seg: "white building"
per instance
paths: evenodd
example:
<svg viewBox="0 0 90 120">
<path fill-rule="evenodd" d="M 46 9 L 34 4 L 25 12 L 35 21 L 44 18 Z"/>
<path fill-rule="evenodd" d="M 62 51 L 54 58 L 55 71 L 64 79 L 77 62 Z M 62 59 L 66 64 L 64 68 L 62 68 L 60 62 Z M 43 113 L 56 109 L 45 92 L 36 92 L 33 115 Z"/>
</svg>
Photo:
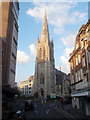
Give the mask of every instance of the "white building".
<svg viewBox="0 0 90 120">
<path fill-rule="evenodd" d="M 34 76 L 30 76 L 28 79 L 28 80 L 20 82 L 19 88 L 22 94 L 23 95 L 30 96 L 28 95 L 33 95 L 33 88 Z"/>
</svg>

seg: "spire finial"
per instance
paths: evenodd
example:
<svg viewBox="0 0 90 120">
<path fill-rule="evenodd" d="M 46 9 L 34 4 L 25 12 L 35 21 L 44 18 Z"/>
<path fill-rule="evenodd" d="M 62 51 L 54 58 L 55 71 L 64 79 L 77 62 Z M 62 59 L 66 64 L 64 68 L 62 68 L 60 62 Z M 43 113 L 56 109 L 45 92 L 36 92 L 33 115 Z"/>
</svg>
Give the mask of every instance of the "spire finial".
<svg viewBox="0 0 90 120">
<path fill-rule="evenodd" d="M 41 41 L 49 41 L 49 36 L 48 25 L 46 13 L 46 9 L 45 8 L 44 19 L 42 28 Z"/>
<path fill-rule="evenodd" d="M 45 7 L 44 14 L 46 17 L 46 9 Z"/>
<path fill-rule="evenodd" d="M 47 21 L 46 9 L 44 11 L 44 22 Z"/>
</svg>

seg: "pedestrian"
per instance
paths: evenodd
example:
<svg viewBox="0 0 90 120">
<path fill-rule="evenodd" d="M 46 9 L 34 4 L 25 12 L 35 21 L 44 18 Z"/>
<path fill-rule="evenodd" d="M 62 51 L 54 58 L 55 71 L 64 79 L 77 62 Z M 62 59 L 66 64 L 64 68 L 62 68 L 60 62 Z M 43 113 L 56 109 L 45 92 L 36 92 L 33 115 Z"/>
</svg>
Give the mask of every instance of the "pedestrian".
<svg viewBox="0 0 90 120">
<path fill-rule="evenodd" d="M 42 100 L 42 105 L 43 103 L 43 98 Z"/>
<path fill-rule="evenodd" d="M 45 94 L 44 99 L 44 103 L 46 103 L 47 97 Z"/>
</svg>

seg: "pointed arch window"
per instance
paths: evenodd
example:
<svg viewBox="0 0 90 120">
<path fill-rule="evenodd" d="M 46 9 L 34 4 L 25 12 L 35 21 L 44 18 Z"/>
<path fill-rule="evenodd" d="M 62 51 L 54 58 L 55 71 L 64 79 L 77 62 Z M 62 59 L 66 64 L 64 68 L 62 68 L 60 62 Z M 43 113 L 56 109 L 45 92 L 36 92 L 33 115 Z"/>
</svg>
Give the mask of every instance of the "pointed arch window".
<svg viewBox="0 0 90 120">
<path fill-rule="evenodd" d="M 45 46 L 43 49 L 43 58 L 45 58 Z"/>
<path fill-rule="evenodd" d="M 42 58 L 42 48 L 40 48 L 40 58 Z"/>
<path fill-rule="evenodd" d="M 40 84 L 44 84 L 44 76 L 41 72 L 40 77 Z"/>
</svg>

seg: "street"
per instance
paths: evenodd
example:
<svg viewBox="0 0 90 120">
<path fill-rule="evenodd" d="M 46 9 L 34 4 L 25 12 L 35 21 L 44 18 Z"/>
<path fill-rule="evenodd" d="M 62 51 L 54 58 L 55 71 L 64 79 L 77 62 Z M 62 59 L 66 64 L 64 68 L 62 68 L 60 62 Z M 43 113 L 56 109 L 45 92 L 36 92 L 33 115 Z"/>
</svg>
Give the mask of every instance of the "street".
<svg viewBox="0 0 90 120">
<path fill-rule="evenodd" d="M 77 110 L 74 109 L 71 104 L 61 104 L 60 100 L 47 100 L 47 103 L 42 103 L 42 100 L 41 99 L 37 100 L 33 100 L 34 104 L 34 110 L 30 110 L 31 107 L 29 105 L 27 110 L 26 108 L 25 110 L 25 105 L 26 101 L 30 101 L 30 99 L 19 99 L 21 98 L 17 99 L 13 100 L 14 101 L 9 103 L 12 103 L 10 108 L 12 109 L 8 111 L 8 113 L 3 114 L 3 120 L 8 120 L 12 120 L 13 117 L 11 117 L 8 119 L 8 115 L 9 117 L 12 113 L 18 111 L 16 112 L 22 111 L 23 117 L 24 119 L 22 120 L 28 120 L 40 118 L 45 118 L 43 119 L 51 118 L 62 119 L 66 120 L 70 119 L 68 120 L 80 119 L 89 120 L 89 116 L 88 118 L 87 116 L 82 114 Z"/>
<path fill-rule="evenodd" d="M 64 118 L 66 120 L 65 118 L 67 117 L 65 116 L 61 113 L 57 112 L 55 109 L 57 106 L 57 102 L 53 101 L 52 101 L 45 104 L 40 103 L 42 102 L 37 103 L 37 102 L 34 104 L 35 108 L 35 110 L 31 111 L 26 111 L 24 112 L 25 118 L 25 120 L 30 120 L 30 118 Z"/>
</svg>

